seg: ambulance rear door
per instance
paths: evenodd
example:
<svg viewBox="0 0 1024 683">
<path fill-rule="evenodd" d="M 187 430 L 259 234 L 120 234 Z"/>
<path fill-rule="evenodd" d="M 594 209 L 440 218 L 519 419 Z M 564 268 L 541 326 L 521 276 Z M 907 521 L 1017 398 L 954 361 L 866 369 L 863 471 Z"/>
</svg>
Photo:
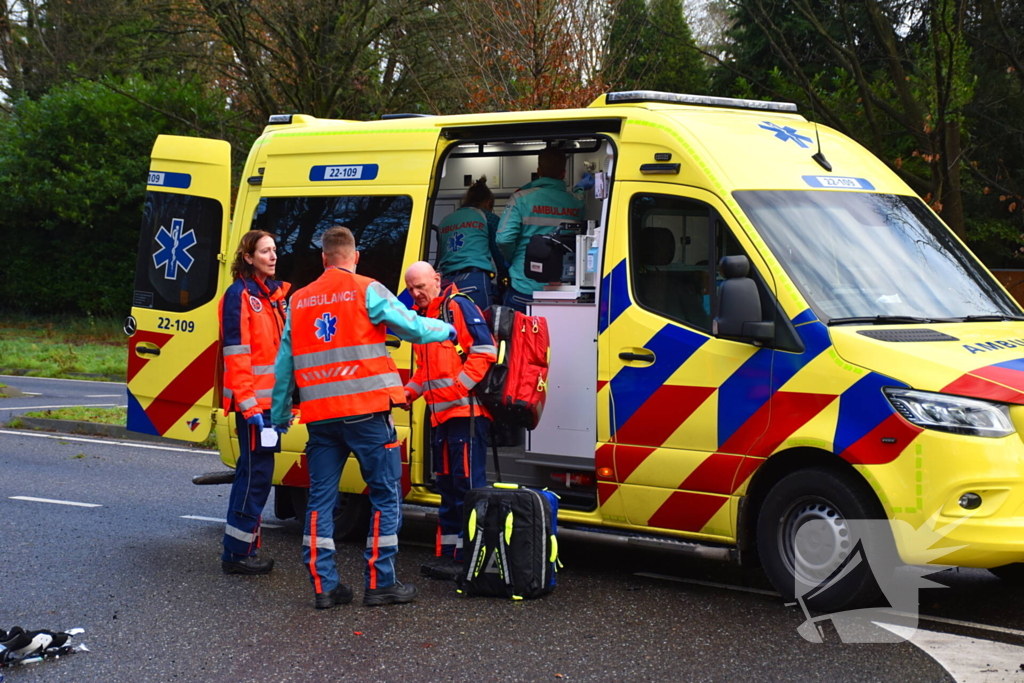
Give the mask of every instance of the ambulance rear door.
<svg viewBox="0 0 1024 683">
<path fill-rule="evenodd" d="M 217 398 L 216 384 L 220 351 L 218 315 L 218 299 L 222 244 L 229 217 L 231 184 L 230 145 L 225 141 L 160 135 L 153 147 L 141 230 L 131 313 L 125 330 L 129 335 L 127 428 L 132 431 L 198 442 L 208 437 Z"/>
</svg>

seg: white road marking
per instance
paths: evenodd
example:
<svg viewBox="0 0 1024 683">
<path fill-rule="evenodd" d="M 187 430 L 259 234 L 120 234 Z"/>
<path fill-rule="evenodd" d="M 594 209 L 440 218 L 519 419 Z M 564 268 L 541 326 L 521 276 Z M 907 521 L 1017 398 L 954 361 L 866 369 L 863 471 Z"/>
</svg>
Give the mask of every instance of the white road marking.
<svg viewBox="0 0 1024 683">
<path fill-rule="evenodd" d="M 67 441 L 91 443 L 148 449 L 193 453 L 201 453 L 206 449 L 195 449 L 124 442 L 124 441 L 74 437 L 52 434 L 42 434 L 17 430 L 4 430 L 0 429 L 0 434 L 5 434 L 30 437 L 57 439 L 63 441 Z"/>
<path fill-rule="evenodd" d="M 219 523 L 226 524 L 227 520 L 226 519 L 201 516 L 188 515 L 184 515 L 180 518 L 186 519 Z M 262 523 L 260 527 L 271 528 L 281 528 L 282 525 L 267 523 Z"/>
<path fill-rule="evenodd" d="M 102 398 L 117 397 L 121 397 L 121 394 L 104 394 L 102 395 L 85 395 L 84 398 Z"/>
<path fill-rule="evenodd" d="M 1006 681 L 1020 682 L 1021 664 L 1024 660 L 1024 647 L 996 642 L 878 622 L 873 623 L 905 639 L 919 648 L 934 659 L 959 683 L 996 683 Z"/>
<path fill-rule="evenodd" d="M 53 409 L 79 407 L 112 407 L 124 404 L 85 404 L 77 403 L 75 404 L 43 406 L 31 406 L 9 407 L 0 403 L 0 410 L 6 411 L 11 410 L 34 410 Z"/>
<path fill-rule="evenodd" d="M 65 505 L 92 508 L 101 507 L 103 505 L 78 502 L 29 497 L 23 496 L 11 496 L 10 499 L 15 500 Z"/>
<path fill-rule="evenodd" d="M 28 396 L 40 396 L 43 394 L 39 392 L 21 392 L 23 395 Z"/>
<path fill-rule="evenodd" d="M 66 379 L 56 378 L 25 376 L 20 375 L 14 376 L 0 375 L 0 378 L 5 379 L 10 379 L 15 381 L 20 380 L 32 380 L 30 381 L 41 380 L 67 382 L 82 382 L 103 384 L 107 386 L 116 386 L 119 384 L 124 387 L 123 383 L 98 380 Z"/>
</svg>

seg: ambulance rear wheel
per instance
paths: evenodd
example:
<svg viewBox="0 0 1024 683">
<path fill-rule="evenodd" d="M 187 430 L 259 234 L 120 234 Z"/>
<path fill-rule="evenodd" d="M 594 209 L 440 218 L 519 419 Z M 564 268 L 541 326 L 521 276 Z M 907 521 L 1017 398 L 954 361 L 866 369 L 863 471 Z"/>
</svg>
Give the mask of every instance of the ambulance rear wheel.
<svg viewBox="0 0 1024 683">
<path fill-rule="evenodd" d="M 334 539 L 341 541 L 347 541 L 365 539 L 368 531 L 370 512 L 370 505 L 368 496 L 360 494 L 344 493 L 338 493 L 338 500 L 334 514 Z M 300 487 L 279 487 L 286 491 L 296 518 L 304 524 L 308 499 L 308 489 Z"/>
<path fill-rule="evenodd" d="M 858 541 L 849 520 L 882 519 L 882 510 L 870 488 L 853 474 L 844 471 L 824 468 L 809 468 L 792 473 L 783 478 L 769 490 L 758 515 L 756 533 L 758 551 L 766 575 L 785 600 L 792 601 L 797 594 L 812 596 L 803 600 L 810 609 L 825 612 L 839 611 L 868 605 L 876 601 L 882 593 L 866 561 L 852 557 Z M 818 593 L 813 589 L 822 585 L 836 569 L 848 562 L 854 568 L 835 585 Z"/>
</svg>

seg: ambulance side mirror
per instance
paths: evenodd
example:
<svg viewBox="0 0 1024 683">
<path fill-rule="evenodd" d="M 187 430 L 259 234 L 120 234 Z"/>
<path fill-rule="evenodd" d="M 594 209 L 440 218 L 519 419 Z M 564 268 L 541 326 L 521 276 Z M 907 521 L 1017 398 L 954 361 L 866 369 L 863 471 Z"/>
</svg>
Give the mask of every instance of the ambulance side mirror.
<svg viewBox="0 0 1024 683">
<path fill-rule="evenodd" d="M 719 272 L 725 279 L 721 284 L 719 290 L 719 309 L 713 325 L 713 333 L 719 337 L 753 341 L 760 344 L 771 343 L 776 335 L 774 322 L 762 320 L 761 300 L 756 283 L 748 275 L 750 271 L 750 263 L 745 255 L 724 256 L 719 263 Z"/>
</svg>

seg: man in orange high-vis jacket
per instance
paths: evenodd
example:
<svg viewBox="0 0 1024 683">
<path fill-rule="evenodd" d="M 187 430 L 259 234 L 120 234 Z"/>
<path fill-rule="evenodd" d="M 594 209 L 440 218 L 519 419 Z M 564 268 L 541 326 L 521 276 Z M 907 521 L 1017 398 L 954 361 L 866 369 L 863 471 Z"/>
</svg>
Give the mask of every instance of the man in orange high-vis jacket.
<svg viewBox="0 0 1024 683">
<path fill-rule="evenodd" d="M 491 415 L 470 392 L 496 360 L 497 349 L 482 313 L 472 299 L 461 294 L 454 283 L 442 290 L 440 276 L 427 262 L 417 262 L 410 266 L 405 275 L 406 285 L 419 312 L 429 318 L 445 320 L 454 326 L 457 336 L 455 341 L 414 345 L 417 370 L 404 389 L 410 403 L 422 395 L 426 399 L 434 432 L 431 446 L 436 483 L 441 499 L 438 515 L 437 561 L 421 566 L 421 573 L 434 578 L 455 579 L 462 570 L 463 505 L 467 491 L 486 485 L 486 456 Z"/>
<path fill-rule="evenodd" d="M 402 339 L 416 343 L 443 341 L 456 335 L 450 324 L 416 316 L 376 280 L 355 274 L 358 255 L 351 231 L 338 225 L 324 232 L 322 239 L 324 273 L 316 281 L 294 293 L 275 367 L 276 382 L 273 393 L 272 420 L 276 430 L 287 432 L 294 387 L 299 386 L 300 416 L 309 433 L 306 451 L 311 482 L 302 552 L 316 593 L 315 608 L 324 609 L 352 601 L 353 590 L 340 582 L 334 560 L 333 519 L 341 473 L 349 452 L 354 453 L 370 493 L 371 519 L 365 551 L 364 606 L 412 602 L 417 588 L 397 582 L 394 565 L 401 519 L 401 468 L 399 443 L 390 409 L 405 402 L 401 380 L 386 348 L 385 326 Z"/>
</svg>

